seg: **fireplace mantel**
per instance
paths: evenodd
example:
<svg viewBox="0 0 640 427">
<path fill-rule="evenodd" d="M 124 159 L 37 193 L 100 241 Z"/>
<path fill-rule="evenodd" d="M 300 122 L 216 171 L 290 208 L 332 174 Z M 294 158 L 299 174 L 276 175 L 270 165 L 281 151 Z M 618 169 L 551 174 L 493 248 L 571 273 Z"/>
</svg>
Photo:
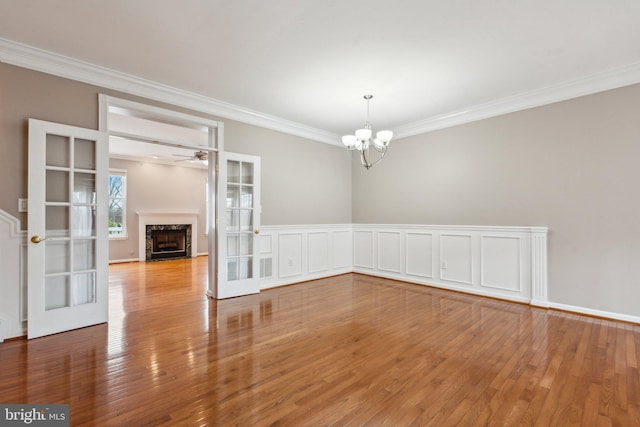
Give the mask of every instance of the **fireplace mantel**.
<svg viewBox="0 0 640 427">
<path fill-rule="evenodd" d="M 197 257 L 197 243 L 198 232 L 197 225 L 198 211 L 139 211 L 135 213 L 139 216 L 138 239 L 138 248 L 139 261 L 146 261 L 146 251 L 145 247 L 146 237 L 146 225 L 161 225 L 184 224 L 191 225 L 191 248 L 192 246 L 191 257 Z"/>
</svg>

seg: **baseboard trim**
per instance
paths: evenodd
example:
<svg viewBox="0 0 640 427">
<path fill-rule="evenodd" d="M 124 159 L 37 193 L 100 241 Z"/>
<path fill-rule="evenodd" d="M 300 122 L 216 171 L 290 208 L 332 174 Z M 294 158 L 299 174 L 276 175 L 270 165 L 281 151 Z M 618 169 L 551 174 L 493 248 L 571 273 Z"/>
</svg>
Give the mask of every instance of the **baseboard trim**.
<svg viewBox="0 0 640 427">
<path fill-rule="evenodd" d="M 550 302 L 548 304 L 548 308 L 573 313 L 611 320 L 622 321 L 631 323 L 640 324 L 640 317 L 636 316 L 587 308 L 558 303 Z"/>
<path fill-rule="evenodd" d="M 109 264 L 125 263 L 134 262 L 139 262 L 139 259 L 137 258 L 131 258 L 129 259 L 110 260 L 109 259 Z"/>
</svg>

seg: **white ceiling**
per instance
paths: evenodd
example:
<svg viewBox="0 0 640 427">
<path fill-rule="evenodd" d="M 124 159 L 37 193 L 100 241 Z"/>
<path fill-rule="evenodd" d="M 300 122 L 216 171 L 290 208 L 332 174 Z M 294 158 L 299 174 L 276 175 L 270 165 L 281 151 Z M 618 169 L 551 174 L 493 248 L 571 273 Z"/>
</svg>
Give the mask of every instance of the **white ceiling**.
<svg viewBox="0 0 640 427">
<path fill-rule="evenodd" d="M 462 115 L 484 105 L 572 87 L 628 70 L 624 83 L 598 81 L 591 92 L 640 81 L 640 1 L 636 0 L 397 0 L 268 0 L 135 0 L 0 0 L 0 38 L 24 44 L 241 107 L 338 135 L 351 132 L 365 121 L 364 94 L 372 93 L 371 118 L 375 130 L 406 128 L 417 122 Z"/>
</svg>

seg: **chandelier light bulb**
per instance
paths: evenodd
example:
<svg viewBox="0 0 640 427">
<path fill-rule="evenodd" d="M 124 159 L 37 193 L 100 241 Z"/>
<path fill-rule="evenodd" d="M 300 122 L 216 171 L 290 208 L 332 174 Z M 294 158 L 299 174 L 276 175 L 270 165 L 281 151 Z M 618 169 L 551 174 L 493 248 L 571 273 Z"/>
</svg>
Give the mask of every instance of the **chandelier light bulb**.
<svg viewBox="0 0 640 427">
<path fill-rule="evenodd" d="M 384 130 L 377 132 L 376 136 L 378 140 L 380 140 L 384 145 L 388 145 L 393 136 L 393 132 L 388 130 Z"/>
<path fill-rule="evenodd" d="M 357 139 L 355 135 L 345 135 L 342 137 L 342 141 L 345 146 L 350 149 L 354 148 L 356 145 Z"/>
<path fill-rule="evenodd" d="M 366 141 L 370 139 L 372 134 L 372 133 L 371 129 L 363 128 L 364 129 L 360 129 L 356 130 L 355 134 L 356 138 L 360 141 Z"/>
</svg>

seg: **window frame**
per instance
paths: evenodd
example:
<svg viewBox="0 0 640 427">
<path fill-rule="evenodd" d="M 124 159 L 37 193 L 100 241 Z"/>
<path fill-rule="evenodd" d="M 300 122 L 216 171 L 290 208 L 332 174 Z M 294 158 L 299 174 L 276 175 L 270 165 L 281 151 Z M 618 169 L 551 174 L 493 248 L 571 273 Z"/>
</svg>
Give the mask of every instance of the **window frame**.
<svg viewBox="0 0 640 427">
<path fill-rule="evenodd" d="M 109 240 L 123 240 L 128 239 L 127 214 L 127 170 L 123 169 L 109 168 L 109 180 L 113 176 L 123 176 L 123 188 L 122 190 L 123 196 L 119 198 L 122 203 L 122 235 L 112 235 L 109 230 L 108 235 Z M 109 190 L 108 198 L 110 207 L 112 198 Z M 107 216 L 109 222 L 110 216 L 109 211 Z"/>
</svg>

